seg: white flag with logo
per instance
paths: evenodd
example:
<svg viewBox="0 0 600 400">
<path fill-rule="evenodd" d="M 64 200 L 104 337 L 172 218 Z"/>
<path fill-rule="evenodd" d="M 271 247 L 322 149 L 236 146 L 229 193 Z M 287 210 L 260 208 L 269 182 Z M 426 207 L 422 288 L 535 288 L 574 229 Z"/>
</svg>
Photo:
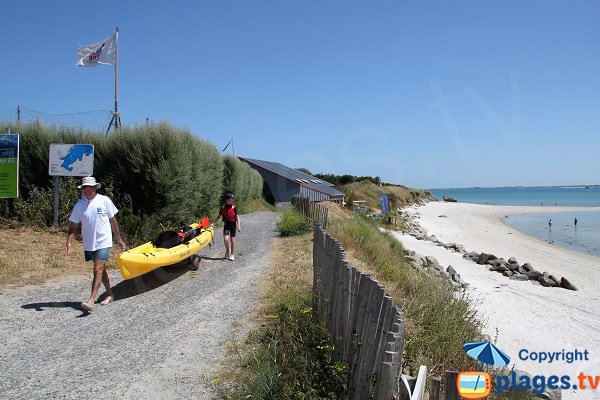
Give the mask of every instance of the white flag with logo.
<svg viewBox="0 0 600 400">
<path fill-rule="evenodd" d="M 96 66 L 99 64 L 115 64 L 116 59 L 116 55 L 118 35 L 116 31 L 113 35 L 99 42 L 81 47 L 77 49 L 77 67 L 91 67 Z"/>
</svg>

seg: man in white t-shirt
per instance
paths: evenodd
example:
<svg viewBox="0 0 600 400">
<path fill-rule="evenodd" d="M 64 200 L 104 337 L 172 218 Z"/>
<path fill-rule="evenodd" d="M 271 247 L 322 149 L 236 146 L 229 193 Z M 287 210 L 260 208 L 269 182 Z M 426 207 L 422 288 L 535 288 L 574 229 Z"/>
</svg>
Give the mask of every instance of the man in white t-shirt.
<svg viewBox="0 0 600 400">
<path fill-rule="evenodd" d="M 78 188 L 82 190 L 83 196 L 76 204 L 69 219 L 70 226 L 67 238 L 66 249 L 68 254 L 72 254 L 72 240 L 79 224 L 81 222 L 85 261 L 94 261 L 94 270 L 91 295 L 87 302 L 81 303 L 81 307 L 87 311 L 92 311 L 101 282 L 103 283 L 106 289 L 106 297 L 100 304 L 108 306 L 114 299 L 105 265 L 108 259 L 112 244 L 112 235 L 114 231 L 115 241 L 123 248 L 127 247 L 120 236 L 119 228 L 115 216 L 118 211 L 111 200 L 107 197 L 97 193 L 97 189 L 102 185 L 93 177 L 85 177 Z"/>
</svg>

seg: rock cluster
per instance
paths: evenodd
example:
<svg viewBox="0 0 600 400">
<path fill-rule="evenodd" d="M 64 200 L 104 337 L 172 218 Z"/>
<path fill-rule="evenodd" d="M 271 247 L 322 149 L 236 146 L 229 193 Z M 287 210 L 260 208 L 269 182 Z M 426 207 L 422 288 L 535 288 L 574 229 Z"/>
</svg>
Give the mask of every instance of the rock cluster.
<svg viewBox="0 0 600 400">
<path fill-rule="evenodd" d="M 546 271 L 542 272 L 533 268 L 530 263 L 519 264 L 515 257 L 511 257 L 507 260 L 499 258 L 494 255 L 489 253 L 467 252 L 463 245 L 455 243 L 444 243 L 440 241 L 433 235 L 428 235 L 427 232 L 414 221 L 408 222 L 409 234 L 420 240 L 430 241 L 447 249 L 463 254 L 463 258 L 471 260 L 480 265 L 485 265 L 491 271 L 500 273 L 510 279 L 524 281 L 530 281 L 535 284 L 539 284 L 545 287 L 559 287 L 571 290 L 578 290 L 577 287 L 564 277 L 558 278 Z M 441 267 L 435 268 L 431 264 L 423 263 L 423 267 L 440 271 Z M 447 271 L 442 268 L 441 272 L 446 274 L 450 277 Z M 456 282 L 460 282 L 460 276 Z"/>
<path fill-rule="evenodd" d="M 407 258 L 410 262 L 411 266 L 416 269 L 421 269 L 431 275 L 441 276 L 450 280 L 458 287 L 463 289 L 467 287 L 467 283 L 462 282 L 460 276 L 454 268 L 450 264 L 446 267 L 442 266 L 436 258 L 432 256 L 424 256 L 413 251 L 407 251 Z"/>
<path fill-rule="evenodd" d="M 492 254 L 484 253 L 471 252 L 463 254 L 463 258 L 472 260 L 480 265 L 486 265 L 490 271 L 497 272 L 513 280 L 528 281 L 536 282 L 546 287 L 560 287 L 571 290 L 578 290 L 576 286 L 571 283 L 567 278 L 563 277 L 560 280 L 556 277 L 545 271 L 541 272 L 537 270 L 529 263 L 520 264 L 515 257 L 511 257 L 507 260 L 499 258 Z"/>
</svg>

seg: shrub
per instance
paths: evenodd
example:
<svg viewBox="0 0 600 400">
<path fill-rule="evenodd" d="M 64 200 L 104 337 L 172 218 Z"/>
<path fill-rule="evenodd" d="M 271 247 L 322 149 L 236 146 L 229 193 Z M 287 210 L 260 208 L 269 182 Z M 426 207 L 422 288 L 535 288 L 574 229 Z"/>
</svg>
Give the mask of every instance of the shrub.
<svg viewBox="0 0 600 400">
<path fill-rule="evenodd" d="M 17 200 L 14 205 L 15 217 L 25 221 L 49 225 L 52 221 L 53 211 L 51 197 L 53 184 L 48 172 L 48 156 L 50 143 L 89 143 L 95 146 L 94 176 L 103 184 L 115 204 L 123 212 L 119 215 L 124 232 L 134 237 L 158 231 L 164 226 L 173 226 L 189 223 L 218 209 L 223 187 L 223 160 L 218 150 L 211 144 L 191 134 L 188 130 L 177 128 L 165 123 L 143 125 L 122 129 L 111 135 L 63 127 L 45 126 L 37 123 L 19 125 L 0 125 L 0 129 L 10 128 L 20 134 L 20 181 L 22 198 Z M 78 198 L 78 191 L 69 185 L 61 195 L 61 208 L 70 208 L 73 204 L 72 197 Z M 75 186 L 76 179 L 71 186 Z"/>
<path fill-rule="evenodd" d="M 308 232 L 310 228 L 309 222 L 305 216 L 293 208 L 288 208 L 290 209 L 285 210 L 280 220 L 277 225 L 277 229 L 282 237 L 291 236 L 302 234 Z"/>
<path fill-rule="evenodd" d="M 262 192 L 263 182 L 261 175 L 246 163 L 231 155 L 227 155 L 223 157 L 225 170 L 224 171 L 224 184 L 223 184 L 225 191 L 234 193 L 237 201 L 242 202 L 246 200 L 260 197 Z"/>
</svg>

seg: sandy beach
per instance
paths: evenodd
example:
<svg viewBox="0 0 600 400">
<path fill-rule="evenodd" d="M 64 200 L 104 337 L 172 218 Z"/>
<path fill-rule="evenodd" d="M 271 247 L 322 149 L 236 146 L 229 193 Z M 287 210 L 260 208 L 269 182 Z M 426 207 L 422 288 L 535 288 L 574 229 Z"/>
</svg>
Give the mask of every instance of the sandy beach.
<svg viewBox="0 0 600 400">
<path fill-rule="evenodd" d="M 576 383 L 579 372 L 600 376 L 600 257 L 569 250 L 537 239 L 524 234 L 503 223 L 502 219 L 506 216 L 528 213 L 578 211 L 600 211 L 598 208 L 564 207 L 495 206 L 460 203 L 433 202 L 419 207 L 406 209 L 429 235 L 435 235 L 441 242 L 462 244 L 468 252 L 473 251 L 490 253 L 503 258 L 516 257 L 520 264 L 527 262 L 540 271 L 547 271 L 555 276 L 568 278 L 579 290 L 573 291 L 560 288 L 548 288 L 525 281 L 515 281 L 464 258 L 460 253 L 453 252 L 428 241 L 418 240 L 408 235 L 396 234 L 405 247 L 418 253 L 436 257 L 442 266 L 452 265 L 461 276 L 461 280 L 470 284 L 468 291 L 479 313 L 487 323 L 486 332 L 511 358 L 516 367 L 535 375 L 570 375 L 572 383 Z M 589 361 L 576 361 L 569 363 L 564 361 L 542 362 L 521 360 L 518 353 L 523 349 L 533 352 L 589 351 Z M 585 390 L 563 391 L 563 399 L 596 399 L 600 397 L 600 386 L 597 391 Z"/>
</svg>

